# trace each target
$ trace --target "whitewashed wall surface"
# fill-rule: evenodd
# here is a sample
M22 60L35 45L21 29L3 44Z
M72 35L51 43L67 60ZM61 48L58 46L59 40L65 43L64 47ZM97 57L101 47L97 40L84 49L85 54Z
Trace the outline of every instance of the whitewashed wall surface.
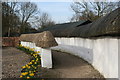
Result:
M49 48L42 48L35 45L35 43L29 42L27 42L21 41L21 45L26 47L33 48L36 50L34 51L39 51L41 53L37 53L41 56L41 66L45 68L52 68L52 60L51 49Z
M108 38L96 39L92 39L76 38L55 38L57 42L59 45L55 47L51 48L55 50L61 50L59 51L70 53L74 55L78 56L89 62L89 63L93 65L93 67L99 71L102 75L104 75L105 78L118 78L118 51L120 48L120 46L118 46L118 42L120 42L120 39L114 38Z

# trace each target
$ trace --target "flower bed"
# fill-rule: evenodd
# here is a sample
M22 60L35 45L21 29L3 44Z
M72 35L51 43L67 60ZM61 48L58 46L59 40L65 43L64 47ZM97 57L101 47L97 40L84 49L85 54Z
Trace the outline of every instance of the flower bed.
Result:
M28 55L29 53L32 57L32 58L29 63L24 66L22 66L22 68L20 78L27 78L27 79L31 78L35 78L35 75L37 71L37 68L40 67L40 63L41 59L40 61L41 57L40 58L39 54L36 54L41 52L38 52L34 51L34 47L32 50L31 48L20 45L21 46L16 47L19 49L27 53Z

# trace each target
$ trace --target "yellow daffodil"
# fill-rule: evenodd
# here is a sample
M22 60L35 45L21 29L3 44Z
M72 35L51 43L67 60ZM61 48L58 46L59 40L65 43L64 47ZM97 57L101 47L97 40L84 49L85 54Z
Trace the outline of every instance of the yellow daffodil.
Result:
M30 66L28 66L28 69L30 69Z
M30 79L29 75L28 77L27 75L27 79Z
M34 62L34 60L31 61Z
M40 51L36 51L35 53L40 53Z
M28 65L25 66L28 67Z
M34 64L37 64L37 62L34 62Z
M27 64L30 65L30 63Z
M28 79L35 75L34 72L36 72L36 69L41 65L36 65L34 64L38 64L40 59L42 58L40 58L41 56L37 53L40 53L40 51L35 51L35 48L32 48L20 45L22 47L27 49L24 50L30 51L34 51L32 53L28 53L35 59L31 60L31 62L30 62L24 66L22 66L22 68L26 68L28 71L29 72L25 72L21 73L21 76L19 77L23 77L26 76L27 80ZM31 68L31 69L30 70L30 68Z
M21 47L22 47L22 44L18 45Z
M32 73L28 75L33 76L34 76L34 73Z
M32 71L29 71L29 73L32 73Z
M29 48L29 50L34 51L36 49L34 48Z
M36 52L39 53L40 53L40 51Z
M36 72L35 69L34 72Z
M24 75L27 75L29 73L27 72L25 72L20 74Z
M22 68L26 68L24 65Z
M24 46L24 48L29 49L30 49L30 47Z
M37 69L35 66L34 69Z
M38 61L38 58L35 60Z
M22 76L21 74L20 78L24 77Z
M32 64L32 62L28 63L31 64Z
M37 53L37 51L34 52Z

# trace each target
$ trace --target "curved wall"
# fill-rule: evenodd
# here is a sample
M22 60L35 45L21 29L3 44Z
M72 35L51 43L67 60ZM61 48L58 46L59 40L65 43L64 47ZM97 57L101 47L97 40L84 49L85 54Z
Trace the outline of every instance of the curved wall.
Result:
M87 61L94 66L94 68L98 70L102 75L104 75L105 78L118 78L118 50L120 50L120 46L119 48L118 44L120 41L120 39L114 38L109 38L95 39L91 39L75 38L55 38L57 42L59 45L57 47L53 47L52 49L70 53L77 56L81 57L85 60Z

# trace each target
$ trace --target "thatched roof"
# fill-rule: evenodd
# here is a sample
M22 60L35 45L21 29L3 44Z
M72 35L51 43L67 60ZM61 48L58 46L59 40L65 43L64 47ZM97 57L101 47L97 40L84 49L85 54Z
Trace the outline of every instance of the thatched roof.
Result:
M22 34L20 37L20 39L21 41L32 42L36 44L36 46L40 47L44 47L44 48L56 46L58 45L53 36L51 32L47 31L45 31L41 33L31 34Z
M36 45L37 46L47 48L45 47L50 47L57 46L58 45L56 41L55 40L55 39L52 34L52 33L48 31L45 31L41 33L38 33L37 32L36 37L33 41Z
M83 20L76 22L72 22L68 23L58 24L48 27L41 29L40 32L46 31L50 31L53 35L53 36L58 37L68 37L69 35L73 30L75 28L79 26L91 23L91 21L87 20Z
M103 17L99 19L92 23L88 32L87 36L93 36L108 35L113 35L120 36L120 8L119 8L115 10Z
M85 23L87 22L81 22L82 24L78 23L79 22L74 23L70 23L55 25L56 26L46 28L41 30L40 32L45 31L50 31L53 35L55 37L83 37L87 38L89 37L104 36L120 36L120 21L119 23L120 19L120 8L117 8L117 9L113 11L105 16L100 18L97 20L93 22L92 23L88 22L90 24L83 24Z

